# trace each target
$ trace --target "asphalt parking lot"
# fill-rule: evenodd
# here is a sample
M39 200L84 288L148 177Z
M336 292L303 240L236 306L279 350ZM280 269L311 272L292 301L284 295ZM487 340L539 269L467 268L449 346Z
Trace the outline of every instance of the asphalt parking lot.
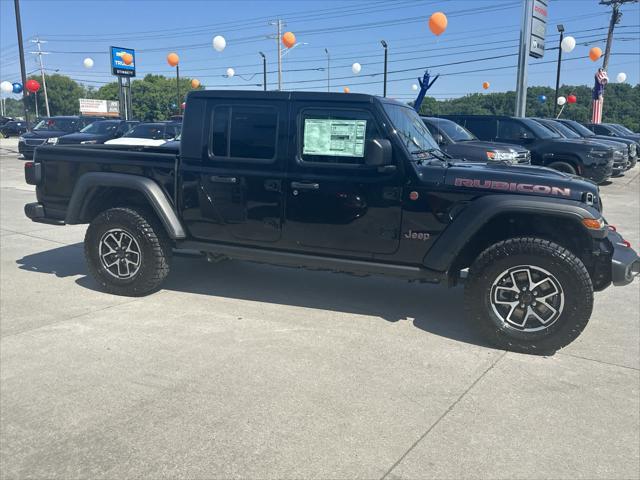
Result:
M176 257L169 280L162 291L144 298L117 297L101 293L87 273L81 249L85 226L56 227L33 223L24 218L23 205L35 198L33 188L25 186L14 140L0 140L0 258L1 262L0 417L0 478L389 478L549 478L628 479L640 477L640 282L598 293L591 322L578 340L551 358L506 353L487 346L466 321L461 307L462 291L373 277L363 278L229 261L213 265L196 258ZM640 243L640 167L602 187L606 216L637 249Z

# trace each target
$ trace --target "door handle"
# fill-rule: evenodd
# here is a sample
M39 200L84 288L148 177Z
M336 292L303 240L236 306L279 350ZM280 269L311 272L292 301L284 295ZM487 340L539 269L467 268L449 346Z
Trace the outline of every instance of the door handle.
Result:
M219 183L233 183L233 184L237 183L237 179L236 177L216 176L211 176L210 179L212 182Z
M291 184L291 188L296 189L317 190L321 187L318 183L296 182L292 182Z

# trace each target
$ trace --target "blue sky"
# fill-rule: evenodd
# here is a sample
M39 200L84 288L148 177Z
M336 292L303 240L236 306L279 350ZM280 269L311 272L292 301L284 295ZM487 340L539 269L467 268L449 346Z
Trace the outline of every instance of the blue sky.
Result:
M262 66L258 51L266 53L269 72L276 69L276 40L267 37L276 33L271 21L282 18L301 44L284 57L284 89L326 90L326 47L331 53L332 90L339 91L347 85L352 92L382 94L382 38L389 44L389 72L388 95L405 101L416 96L411 87L427 66L442 76L429 93L437 98L449 98L482 91L482 81L491 82L489 92L515 89L515 72L522 0L371 0L225 1L159 0L99 1L43 1L21 0L21 10L28 73L37 68L34 55L27 53L35 49L28 41L37 36L49 42L43 48L52 53L43 58L47 72L58 71L88 85L98 87L114 79L110 74L108 48L113 45L135 49L138 77L148 73L174 75L174 70L166 64L166 55L173 50L180 55L180 74L199 79L206 88L257 89L262 77ZM584 58L591 46L604 46L610 11L596 0L552 0L549 6L548 47L557 46L556 23L564 23L567 35L573 35L579 43L574 51L563 57L562 83L592 85L593 74L599 64ZM609 69L611 80L620 71L625 71L631 84L640 82L640 57L636 55L640 50L640 4L623 6L623 19L617 29ZM13 0L0 0L0 80L19 81L19 66ZM529 85L554 85L557 51L548 51L541 60L529 59ZM437 38L428 29L428 17L435 11L443 11L450 19L446 32ZM227 48L220 54L211 47L211 40L216 34L227 38ZM353 75L350 67L355 61L362 64L361 74ZM82 62L87 56L95 61L93 69L85 69ZM273 89L277 79L276 73L268 73L268 85ZM235 68L236 77L224 78L227 67Z

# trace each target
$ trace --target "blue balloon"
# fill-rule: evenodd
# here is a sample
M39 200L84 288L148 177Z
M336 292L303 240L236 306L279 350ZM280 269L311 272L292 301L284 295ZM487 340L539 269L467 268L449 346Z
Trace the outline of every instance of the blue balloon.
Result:
M21 83L16 82L12 84L14 94L18 94L22 92L23 91L23 87Z
M540 95L538 98L538 99L540 103L544 103L547 99L548 98L544 95Z

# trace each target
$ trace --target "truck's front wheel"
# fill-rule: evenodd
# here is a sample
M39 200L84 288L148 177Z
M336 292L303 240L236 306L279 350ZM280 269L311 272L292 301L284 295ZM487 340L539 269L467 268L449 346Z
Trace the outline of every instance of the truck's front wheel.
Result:
M100 213L90 224L85 236L84 248L88 268L91 274L105 291L119 295L134 296L142 296L157 290L169 272L169 262L171 254L171 246L164 230L154 214L144 209L114 208Z
M514 238L493 245L480 254L470 269L468 281L465 288L465 305L468 312L488 339L496 345L504 349L526 353L550 354L572 342L587 325L593 306L593 287L588 273L582 261L568 250L553 242L537 238Z

